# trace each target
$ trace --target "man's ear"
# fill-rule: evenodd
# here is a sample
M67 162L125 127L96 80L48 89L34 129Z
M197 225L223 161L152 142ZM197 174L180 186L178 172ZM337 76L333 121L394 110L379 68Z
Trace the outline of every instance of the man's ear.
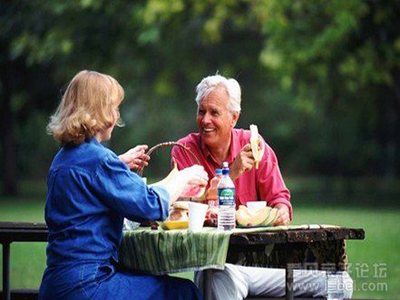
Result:
M235 127L240 116L240 113L238 112L233 112L232 114L232 118L231 125L233 129Z

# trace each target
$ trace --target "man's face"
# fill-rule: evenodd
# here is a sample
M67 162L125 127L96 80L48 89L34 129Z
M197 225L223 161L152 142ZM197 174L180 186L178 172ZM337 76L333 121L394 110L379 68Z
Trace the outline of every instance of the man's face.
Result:
M228 108L229 102L229 96L226 90L222 87L218 87L213 90L205 97L201 100L198 108L196 120L199 132L205 144L211 148L220 147L229 141L231 132L231 128L235 127L239 114L237 113L231 113Z

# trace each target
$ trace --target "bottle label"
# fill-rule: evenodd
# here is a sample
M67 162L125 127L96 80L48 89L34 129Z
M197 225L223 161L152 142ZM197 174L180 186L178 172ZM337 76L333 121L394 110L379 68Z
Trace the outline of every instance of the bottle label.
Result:
M218 197L219 205L235 205L235 188L218 188Z

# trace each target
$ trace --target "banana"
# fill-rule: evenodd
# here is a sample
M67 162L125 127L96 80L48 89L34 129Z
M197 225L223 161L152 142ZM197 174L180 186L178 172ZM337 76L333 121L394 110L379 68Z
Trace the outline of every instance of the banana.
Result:
M175 177L179 174L179 170L178 170L176 161L174 159L173 161L173 168L167 176L168 177L166 177L160 181L156 182L156 183L149 185L150 187L155 185L159 185L164 186L167 184Z
M251 135L250 140L252 151L253 156L255 160L256 169L258 169L259 165L259 163L261 160L263 156L265 149L265 145L262 138L261 137L258 132L258 128L257 125L252 124L251 126L250 124L250 129Z

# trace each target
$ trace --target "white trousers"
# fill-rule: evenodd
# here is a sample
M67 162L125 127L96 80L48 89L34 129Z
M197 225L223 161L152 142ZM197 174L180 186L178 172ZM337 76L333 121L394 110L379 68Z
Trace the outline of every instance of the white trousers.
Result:
M249 296L281 297L285 297L285 270L268 268L247 267L236 265L226 264L224 270L213 270L209 279L207 288L211 290L212 300L222 300L233 299L241 300ZM294 270L293 287L295 297L326 297L326 272L313 270ZM353 282L347 272L342 272L344 292L344 298L348 299L351 298L353 290ZM195 276L194 280L199 289L204 293L203 278L204 272L195 272Z

